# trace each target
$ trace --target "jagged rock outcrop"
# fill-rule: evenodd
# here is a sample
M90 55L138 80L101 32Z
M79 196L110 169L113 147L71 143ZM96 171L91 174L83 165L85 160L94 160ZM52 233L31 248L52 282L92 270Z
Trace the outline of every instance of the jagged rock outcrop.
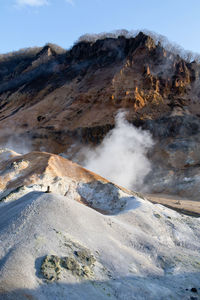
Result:
M36 149L47 144L55 152L61 152L67 145L67 140L76 133L79 128L85 133L85 128L91 128L88 132L93 131L93 127L109 125L107 129L114 124L114 117L119 108L127 108L129 112L129 121L136 122L142 120L157 119L171 113L176 107L186 110L193 114L198 115L197 103L195 102L200 92L196 84L199 79L199 66L195 62L191 63L186 62L178 56L165 50L160 43L156 44L153 39L141 32L134 38L126 38L122 36L115 39L109 38L92 42L81 42L77 44L69 51L60 51L50 44L36 50L35 55L27 53L6 58L2 57L0 61L1 76L0 87L0 129L11 128L17 123L16 131L24 135L30 135L34 137L33 145ZM83 135L83 140L97 142L91 135L87 136ZM60 141L59 132L65 135L65 141Z

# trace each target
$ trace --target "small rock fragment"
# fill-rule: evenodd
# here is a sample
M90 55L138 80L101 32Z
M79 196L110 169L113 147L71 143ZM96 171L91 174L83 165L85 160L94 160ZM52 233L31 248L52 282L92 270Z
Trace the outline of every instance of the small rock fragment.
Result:
M41 266L41 271L43 275L47 280L52 281L57 280L59 279L59 275L61 271L60 262L60 258L54 255L49 255L51 256L46 256Z
M76 258L71 257L67 257L63 259L62 260L62 265L63 267L68 269L68 270L72 271L73 274L76 275L80 276L81 274L81 267L79 263L74 259Z

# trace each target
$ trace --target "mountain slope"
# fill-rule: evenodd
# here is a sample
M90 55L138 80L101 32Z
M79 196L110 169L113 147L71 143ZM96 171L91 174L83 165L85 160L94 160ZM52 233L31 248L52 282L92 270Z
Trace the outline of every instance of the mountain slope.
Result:
M53 152L62 152L72 137L91 142L99 142L105 134L114 124L114 117L119 108L128 108L130 121L141 125L150 119L157 119L167 115L177 109L197 115L199 110L197 100L200 92L198 87L199 73L199 66L196 62L188 63L172 53L165 50L160 44L156 45L153 39L141 32L135 38L126 38L122 36L117 38L107 38L94 42L81 42L75 45L70 51L64 52L55 51L54 47L49 45L37 50L36 54L29 57L21 55L18 61L15 56L0 61L1 74L0 91L0 128L7 128L6 135L8 135L11 128L17 124L16 131L25 135L29 135L34 139L34 143L36 149L47 144Z
M28 152L32 150L46 151L54 153L65 153L69 159L74 159L79 149L86 144L98 145L103 138L115 125L115 117L120 108L128 111L127 119L133 124L151 132L155 140L155 147L149 154L153 167L146 183L153 193L161 192L165 194L178 194L182 197L187 197L199 200L200 157L199 152L200 108L199 102L200 92L199 77L200 65L196 62L187 62L178 55L164 49L160 43L156 43L151 37L141 32L135 37L127 38L121 35L116 38L105 38L93 41L81 41L75 44L68 52L54 45L49 44L42 48L38 48L0 58L0 144L12 148L21 153Z

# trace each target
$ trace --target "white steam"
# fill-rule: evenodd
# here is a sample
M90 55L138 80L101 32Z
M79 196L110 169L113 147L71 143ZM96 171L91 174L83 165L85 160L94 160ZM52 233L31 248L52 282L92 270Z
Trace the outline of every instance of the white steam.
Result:
M115 183L130 189L140 190L144 189L143 184L145 176L151 171L151 164L146 155L148 151L154 144L150 133L137 128L126 121L124 112L119 112L116 118L115 128L108 133L100 145L94 150L87 149L85 154L86 158L84 161L84 167L98 174Z
M6 128L4 130L0 130L0 148L6 148L14 151L20 154L25 154L30 152L33 151L32 142L31 136L23 136L19 134L14 132L12 129Z

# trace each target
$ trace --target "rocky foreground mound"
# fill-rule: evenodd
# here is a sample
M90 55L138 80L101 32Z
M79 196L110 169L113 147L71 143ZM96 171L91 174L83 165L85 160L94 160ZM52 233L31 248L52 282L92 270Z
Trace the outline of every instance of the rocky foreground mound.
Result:
M162 206L153 204L134 193L121 188L67 160L58 156L45 153L31 153L24 156L19 156L15 153L7 151L2 151L0 168L2 201L0 205L0 238L1 242L0 251L0 299L18 300L31 299L35 300L76 299L199 299L200 289L200 246L199 219L185 216ZM52 193L47 192L49 185Z
M0 201L8 202L16 199L16 197L22 196L33 191L52 192L63 196L72 193L75 200L102 211L106 214L112 213L116 210L120 210L122 203L117 205L118 199L116 197L119 187L98 175L88 170L69 160L57 155L44 152L33 152L23 155L17 153L8 149L0 149ZM161 194L149 194L145 196L154 203L160 203L184 213L197 216L200 216L200 206L198 201L175 196L169 196ZM105 205L106 203L101 203L102 200L99 195L93 196L93 189L97 189L101 194L102 198L107 200L112 189L116 189L116 192L113 198L113 205L110 207ZM131 193L126 189L120 187L120 193ZM159 192L159 181L154 180L154 184L158 187ZM78 188L78 193L73 192Z
M65 196L70 195L76 201L81 202L98 210L102 210L105 214L114 213L120 211L125 205L124 197L130 193L129 191L121 187L121 188L103 178L60 156L48 153L32 152L25 155L20 155L12 151L6 149L2 149L0 155L0 199L5 202L12 201L32 191L51 192ZM94 193L94 189L99 192L96 194Z

